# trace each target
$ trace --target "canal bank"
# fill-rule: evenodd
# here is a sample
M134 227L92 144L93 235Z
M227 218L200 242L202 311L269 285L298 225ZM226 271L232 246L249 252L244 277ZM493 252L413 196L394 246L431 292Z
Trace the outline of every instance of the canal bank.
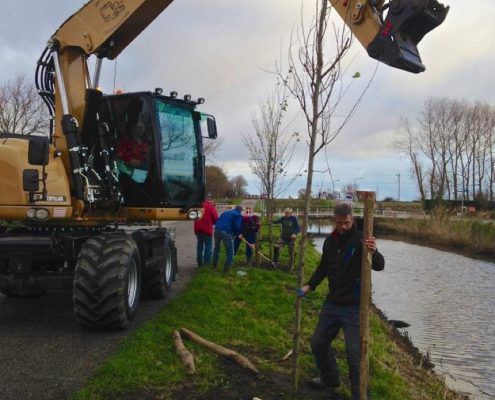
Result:
M291 398L291 360L287 355L292 346L295 291L294 275L278 269L268 269L266 264L258 267L246 265L243 252L236 256L234 269L227 275L207 267L197 269L188 287L163 310L159 316L122 343L121 350L105 363L82 391L74 396L74 400L143 399L176 399L233 400L259 398L265 400L285 400ZM447 388L438 376L420 366L397 340L391 327L373 314L371 318L372 333L370 367L373 398L380 400L460 400L464 398ZM305 383L317 374L309 343L322 303L328 290L323 283L303 300L302 352L299 364L300 385L297 399L326 400L344 400L349 398L349 384L346 371L344 343L340 336L337 341L337 352L343 372L341 389L333 395L309 389ZM229 348L249 358L262 373L255 375L186 340L185 346L195 354L196 374L187 375L173 345L172 332L180 327L186 327L210 341ZM311 244L307 243L305 262L307 277L316 268L320 257ZM194 235L192 230L182 239L194 244ZM282 253L281 262L285 260L286 252ZM263 254L269 254L265 246Z
M450 387L460 392L467 393L473 399L486 400L495 398L495 343L492 334L495 330L494 306L491 297L495 289L495 265L471 259L450 253L404 243L386 240L379 240L378 245L386 260L386 267L383 273L373 274L373 298L376 305L388 318L405 322L410 326L400 331L430 360L435 364L435 371L445 378ZM321 224L310 227L313 232L331 231L331 226ZM322 248L323 238L314 239L317 250Z

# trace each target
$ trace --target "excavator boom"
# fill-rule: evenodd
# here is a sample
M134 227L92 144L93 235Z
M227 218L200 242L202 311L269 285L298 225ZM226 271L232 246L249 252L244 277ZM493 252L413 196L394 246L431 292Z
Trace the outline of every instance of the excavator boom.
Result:
M110 59L114 59L163 11L171 4L173 0L120 0L118 1L90 1L65 21L53 35L52 40L58 42L59 52L68 47L76 47L83 50L88 55L93 54Z
M444 21L449 9L436 0L390 0L386 5L383 0L331 0L334 7L359 41L366 49L369 56L391 66L410 72L417 73L425 71L417 46L424 35L438 26ZM386 17L382 15L388 10Z

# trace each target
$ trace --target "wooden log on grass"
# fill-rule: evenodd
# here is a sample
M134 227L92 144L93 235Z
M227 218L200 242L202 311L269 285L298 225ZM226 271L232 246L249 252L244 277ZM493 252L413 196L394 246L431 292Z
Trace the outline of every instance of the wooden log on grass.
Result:
M173 331L173 339L177 354L178 354L186 368L186 373L190 375L195 373L195 365L193 356L187 349L184 345L179 331Z
M180 328L181 333L182 333L197 343L207 348L213 352L219 355L226 357L230 359L240 366L253 372L257 374L260 372L248 359L234 351L216 344L205 339L193 332L185 328Z

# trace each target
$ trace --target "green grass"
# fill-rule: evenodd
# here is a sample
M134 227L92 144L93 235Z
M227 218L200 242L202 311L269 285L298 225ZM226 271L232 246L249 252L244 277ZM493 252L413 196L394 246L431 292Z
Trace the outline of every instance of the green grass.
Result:
M160 393L161 398L167 399L187 381L193 382L195 392L200 395L213 388L229 384L219 362L218 357L195 343L183 338L186 346L196 356L196 372L193 378L186 377L183 366L176 355L172 340L173 331L184 326L208 340L233 349L250 358L263 371L274 371L290 375L290 363L280 361L292 346L292 333L295 293L295 276L284 272L239 266L244 256L237 255L237 266L228 275L206 268L198 270L187 289L165 307L159 315L125 339L117 353L100 367L85 387L72 397L76 400L119 398L127 393L149 392ZM400 351L395 343L390 339L389 328L377 316L373 316L371 327L372 337L370 362L374 399L422 399L435 400L444 398L441 394L437 394L440 383L425 372L412 364L410 356ZM303 302L303 326L302 354L300 359L301 379L307 379L317 373L310 351L309 341L327 290L326 284L321 284L317 291L308 296ZM320 257L312 247L308 245L306 261L307 276L314 270ZM343 376L347 375L342 337L336 344ZM247 276L241 277L236 273L238 269L246 270ZM349 395L349 388L344 386L340 392Z

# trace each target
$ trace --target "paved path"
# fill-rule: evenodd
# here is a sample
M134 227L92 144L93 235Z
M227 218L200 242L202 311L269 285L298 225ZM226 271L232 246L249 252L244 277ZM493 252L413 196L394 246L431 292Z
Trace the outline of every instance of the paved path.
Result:
M49 293L39 298L7 298L0 294L0 400L66 400L73 392L81 387L103 361L115 352L120 342L136 328L156 315L168 301L141 301L130 329L118 332L96 332L85 330L76 324L72 312L71 291L63 291L55 293ZM196 268L195 251L192 222L175 222L176 230L176 244L178 249L179 273L169 298L176 296L187 284Z

